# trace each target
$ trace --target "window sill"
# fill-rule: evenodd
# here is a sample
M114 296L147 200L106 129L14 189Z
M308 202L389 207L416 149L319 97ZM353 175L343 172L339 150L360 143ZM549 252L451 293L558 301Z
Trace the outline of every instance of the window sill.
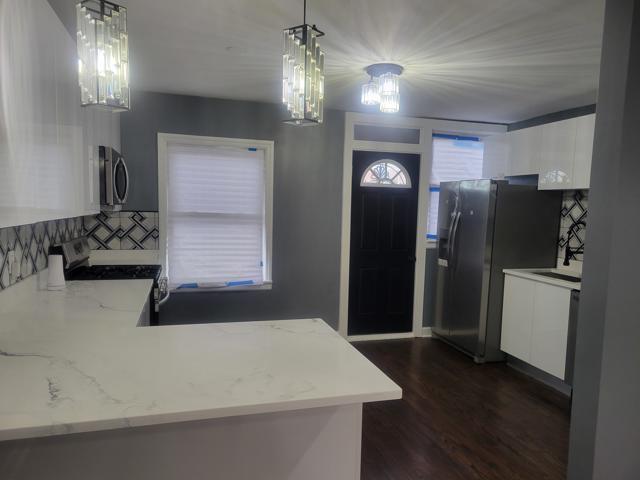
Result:
M174 288L170 290L170 294L197 293L231 292L252 291L272 290L272 282L268 282L260 285L247 285L224 287L212 287L208 288L204 287L190 288Z

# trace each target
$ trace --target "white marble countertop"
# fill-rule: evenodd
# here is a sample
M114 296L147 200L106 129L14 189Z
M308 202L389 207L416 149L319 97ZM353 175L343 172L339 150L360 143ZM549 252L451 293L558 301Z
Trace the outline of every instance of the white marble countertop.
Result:
M271 412L401 398L401 389L325 323L318 319L149 327L135 327L151 286L150 281L142 280L68 282L66 292L49 292L26 288L27 280L0 293L0 440L15 439Z
M566 269L550 268L541 268L537 269L504 269L503 272L508 275L516 276L556 286L573 290L581 290L581 282L574 282L541 275L537 274L540 272L552 272L581 278L581 274L582 273Z

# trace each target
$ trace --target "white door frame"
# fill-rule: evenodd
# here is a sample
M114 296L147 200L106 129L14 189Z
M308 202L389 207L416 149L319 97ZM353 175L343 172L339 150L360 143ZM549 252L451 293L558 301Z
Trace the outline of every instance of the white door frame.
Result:
M424 274L426 265L426 252L427 244L426 233L429 204L428 186L430 178L432 158L432 134L436 132L481 136L503 133L507 130L506 125L483 123L391 116L383 114L366 114L347 112L345 119L345 129L343 159L343 171L340 272L339 287L339 333L350 340L376 339L418 337L423 335ZM358 150L397 153L411 153L420 155L420 166L416 241L413 315L412 320L412 332L355 336L347 336L348 318L350 245L351 199L353 152ZM364 125L412 128L420 130L420 144L366 141L354 140L354 125Z

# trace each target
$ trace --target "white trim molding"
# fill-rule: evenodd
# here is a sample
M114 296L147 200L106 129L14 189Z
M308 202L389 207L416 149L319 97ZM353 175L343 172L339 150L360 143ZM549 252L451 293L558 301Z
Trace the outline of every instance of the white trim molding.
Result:
M422 337L424 333L422 325L423 318L426 257L426 250L429 245L426 236L429 201L428 187L431 173L432 155L432 133L442 133L472 135L480 137L507 132L506 125L422 118L403 117L385 114L367 114L347 112L345 118L345 129L343 159L342 210L341 217L341 246L339 287L339 314L338 331L344 338L371 339L372 335L360 336L348 336L348 312L350 244L351 197L353 166L353 151L369 151L399 153L412 153L420 155L420 164L418 206L416 238L414 294L412 332L390 335L405 335L397 338L405 338L409 336ZM418 144L367 141L355 140L354 135L354 125L387 126L397 128L420 129L420 140Z
M272 275L272 248L273 214L274 152L274 141L233 138L187 135L164 133L158 132L158 185L159 207L159 237L160 259L164 272L167 272L167 210L168 206L167 185L167 169L168 163L167 148L170 143L176 143L217 147L246 148L254 148L264 151L265 165L265 232L263 257L265 262L264 269L264 285L253 287L244 287L244 289L271 289ZM218 291L238 291L238 287L229 287L215 290Z
M432 332L432 327L423 327L422 332L422 337L426 338L430 338L433 337Z

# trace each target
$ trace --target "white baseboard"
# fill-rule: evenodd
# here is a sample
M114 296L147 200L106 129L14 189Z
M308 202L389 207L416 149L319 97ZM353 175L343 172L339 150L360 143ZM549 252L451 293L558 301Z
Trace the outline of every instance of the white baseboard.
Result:
M432 337L432 327L423 327L422 332L422 337L424 338L428 338Z
M353 335L346 337L349 342L365 341L382 340L404 339L407 338L414 338L413 332L404 332L402 333L376 334L362 335Z

